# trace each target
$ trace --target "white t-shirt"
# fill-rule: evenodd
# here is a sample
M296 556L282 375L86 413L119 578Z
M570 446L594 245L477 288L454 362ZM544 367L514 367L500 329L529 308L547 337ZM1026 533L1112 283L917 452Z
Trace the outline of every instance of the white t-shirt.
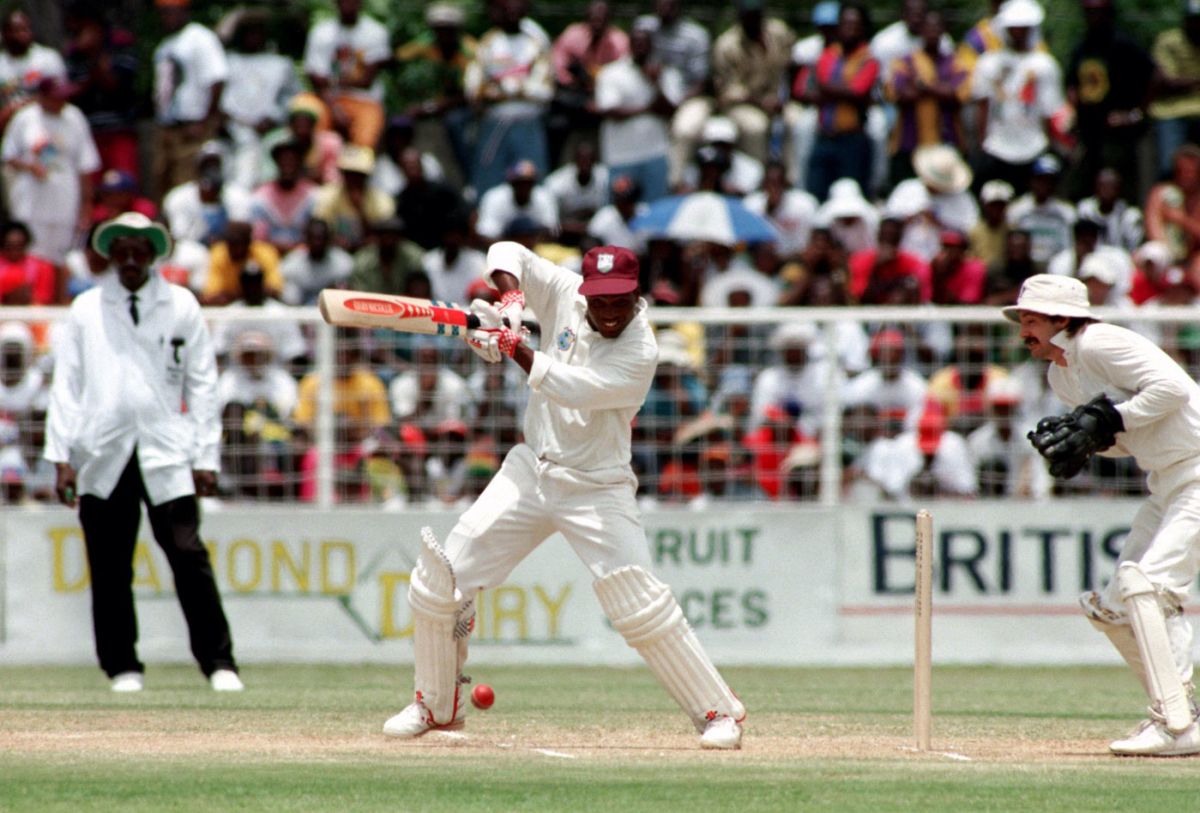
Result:
M912 479L921 472L924 465L924 457L918 446L917 431L911 430L892 438L880 438L872 442L864 452L861 465L869 479L881 487L888 496L894 499L903 499L909 496L908 491ZM952 431L942 433L930 470L940 491L951 495L966 496L977 494L978 488L975 469L965 438Z
M202 121L206 116L210 108L212 86L228 79L228 66L224 49L215 33L198 23L192 22L162 41L154 51L154 94L156 113L159 122L169 124Z
M342 77L352 77L374 64L386 61L390 56L389 38L386 27L364 14L360 14L356 24L349 28L342 26L337 19L325 19L315 24L310 30L304 53L304 69L307 74L327 79L341 93L381 102L383 98L382 79L377 77L369 89L341 87L338 80Z
M464 304L468 301L468 288L477 281L482 279L486 266L485 255L478 250L466 248L460 250L453 264L447 267L443 248L436 248L424 253L423 267L430 280L434 299Z
M272 339L276 360L285 361L307 354L308 346L297 322L278 319L256 319L261 313L280 313L289 311L289 307L275 300L268 299L260 306L250 306L240 301L232 303L221 309L224 314L237 315L237 320L222 320L215 323L213 331L213 345L218 356L232 351L238 337L244 332L254 331L268 334Z
M632 231L614 204L610 204L598 210L588 223L587 234L599 240L601 244L627 248L640 255L646 248L646 234ZM635 218L649 210L649 204L640 201L635 208Z
M323 288L338 286L348 280L353 271L354 263L350 254L338 246L331 246L322 260L316 261L309 256L308 248L302 245L290 250L280 263L280 272L284 279L283 301L290 305L310 305L316 303L316 297Z
M595 79L595 99L597 110L602 113L615 109L648 106L656 97L659 87L667 99L676 105L682 100L685 90L682 76L677 69L664 66L661 71L657 88L629 57L623 57L601 68ZM669 124L661 115L648 112L623 120L606 117L600 127L600 156L607 165L632 164L667 156L669 146Z
M246 221L250 218L251 196L245 190L227 183L222 186L219 204L206 204L201 201L198 183L190 180L170 190L163 200L163 213L174 239L200 241L214 232L223 233L224 225L231 220Z
M14 159L26 162L38 161L47 169L46 177L40 181L31 173L22 171L11 174L7 190L10 216L25 222L72 224L76 222L80 208L80 175L97 171L100 167L100 159L87 120L78 108L68 103L58 115L48 113L37 103L24 106L12 117L0 145L0 159L6 162Z
M985 52L979 59L974 70L972 91L974 99L989 99L987 126L983 147L988 154L1006 162L1019 164L1032 161L1048 147L1048 140L1045 134L1044 122L1064 105L1061 69L1053 57L1045 52L1015 52L1008 50Z
M842 394L843 406L869 405L882 410L905 410L904 427L909 428L915 426L924 408L927 388L927 382L920 374L911 369L903 368L895 379L887 380L880 369L874 368L861 372L847 383Z
M586 186L580 185L575 164L567 163L547 176L543 184L554 196L560 213L584 211L594 212L609 202L609 169L601 164L594 165L590 181Z
M1024 229L1030 233L1032 258L1036 263L1045 264L1057 253L1072 245L1072 228L1077 218L1074 208L1065 201L1053 198L1039 205L1029 192L1014 201L1007 209L1006 216L1010 227Z
M771 279L754 268L744 264L736 263L728 269L710 277L704 282L700 298L700 305L704 307L730 307L729 295L737 290L746 291L750 296L750 307L770 307L777 303L779 296L779 288Z
M234 121L253 127L265 118L281 124L286 117L287 102L301 90L293 62L286 57L273 53L230 53L227 58L229 76L221 97L220 108Z
M792 62L798 67L815 65L826 45L824 36L818 32L799 39L793 46L791 54Z
M819 205L815 197L805 190L791 189L784 192L780 205L771 214L766 211L767 202L766 193L761 191L751 193L744 198L743 203L747 209L768 219L779 231L781 238L778 244L779 253L784 256L799 253L806 248Z
M273 408L277 416L286 418L291 415L298 399L298 386L294 378L281 367L273 364L266 367L258 377L252 376L239 364L234 364L220 374L217 386L219 404L223 410L229 403L252 404L261 399Z
M479 203L476 230L480 236L489 239L496 239L500 238L509 222L519 215L524 215L532 218L553 233L557 233L559 225L558 207L553 194L541 186L534 186L528 203L522 207L515 202L511 185L506 183L494 187L485 193Z
M468 415L470 403L470 394L464 379L448 369L438 369L434 391L430 397L433 422L464 420ZM398 421L413 416L420 406L419 373L414 369L409 369L394 378L389 387L389 398L393 415Z
M33 43L23 56L17 58L0 48L0 95L7 96L14 94L32 94L40 80L51 76L65 78L67 73L63 58L58 51L38 43Z

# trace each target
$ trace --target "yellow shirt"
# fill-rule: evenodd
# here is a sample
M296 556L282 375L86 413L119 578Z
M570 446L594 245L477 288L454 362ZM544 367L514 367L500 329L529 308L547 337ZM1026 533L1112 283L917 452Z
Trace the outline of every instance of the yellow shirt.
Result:
M334 414L360 425L365 424L372 428L383 427L391 421L386 387L376 374L363 367L356 367L347 378L337 377L334 381ZM317 409L317 398L320 385L320 376L316 372L307 374L300 382L298 388L298 400L292 416L296 424L303 426L311 426L315 420Z
M245 268L254 262L262 271L266 293L277 297L282 291L283 279L279 267L279 253L270 243L252 240L247 259L240 263L235 262L230 256L227 242L222 241L213 245L210 255L210 266L203 293L205 297L226 294L238 299L242 298L240 275Z

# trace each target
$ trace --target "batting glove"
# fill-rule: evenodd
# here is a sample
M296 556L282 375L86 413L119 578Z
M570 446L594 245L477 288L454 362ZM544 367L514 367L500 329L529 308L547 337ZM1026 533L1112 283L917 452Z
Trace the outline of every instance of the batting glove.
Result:
M466 337L467 342L479 356L490 363L498 362L504 356L512 358L520 345L528 334L525 330L515 331L506 327L485 329L481 328L473 330Z
M500 315L511 329L520 330L522 326L525 303L525 297L522 290L511 290L503 293L500 299L499 308Z

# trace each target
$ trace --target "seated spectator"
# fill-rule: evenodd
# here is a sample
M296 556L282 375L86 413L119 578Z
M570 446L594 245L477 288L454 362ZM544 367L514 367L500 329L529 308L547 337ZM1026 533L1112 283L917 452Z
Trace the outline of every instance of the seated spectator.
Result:
M284 283L282 300L289 305L315 305L320 291L324 289L345 287L353 272L353 260L350 254L340 247L332 245L329 225L319 218L313 218L307 225L305 231L305 242L288 253L279 264Z
M402 115L389 117L378 151L375 155L375 162L369 184L395 199L407 186L407 178L401 167L404 153L410 149L414 149L415 124L412 118ZM435 182L443 182L445 174L440 162L432 153L418 150L423 176Z
M746 305L750 307L769 307L774 305L779 298L780 288L771 278L759 270L731 247L714 243L708 243L708 265L705 272L700 304L704 307L724 307L730 305L730 295L735 291L743 291L748 298Z
M261 333L269 337L274 359L290 367L303 363L309 354L308 345L297 321L270 317L288 312L288 307L275 299L268 298L264 286L264 274L244 270L240 276L241 297L222 308L222 316L227 317L214 322L212 334L215 353L221 361L229 359L242 333Z
M1008 376L1007 370L988 361L990 348L986 325L976 323L959 326L954 344L954 361L937 371L929 379L928 398L940 405L942 414L949 427L966 434L979 425L985 410L985 393L989 385Z
M475 282L482 279L486 270L486 257L484 253L468 245L469 225L464 214L447 221L440 240L440 246L424 253L423 267L430 279L434 299L465 304L470 301L469 291Z
M825 414L824 392L830 381L829 361L819 346L820 336L815 324L793 321L781 324L770 336L769 347L777 355L777 361L759 372L754 383L751 412L753 426L760 426L766 419L770 407L779 409L797 424L803 434L812 437L818 436ZM843 387L844 376L839 367L833 371L833 385Z
M727 168L722 180L722 188L718 191L737 196L744 196L759 189L762 185L765 170L762 161L736 149L738 138L738 129L733 120L722 116L714 116L706 122L701 133L701 149L708 147L716 151L721 165ZM684 187L694 189L706 188L700 181L700 170L698 161L684 173Z
M1093 195L1080 200L1076 207L1079 219L1093 219L1102 224L1100 243L1131 252L1143 243L1144 229L1142 213L1139 208L1131 205L1120 196L1122 180L1118 172L1111 168L1103 168L1096 175Z
M552 193L544 187L536 184L538 174L536 165L531 161L518 161L506 175L507 183L489 189L480 200L476 232L486 240L497 240L505 230L505 226L518 216L528 216L553 233L557 232L559 225L559 215L556 201Z
M188 288L199 297L204 291L211 265L211 251L205 244L192 240L173 240L170 253L158 262L158 271L168 281Z
M49 385L34 356L34 336L28 325L18 322L0 323L0 496L4 504L17 504L28 500L53 498L54 480L53 466L40 459L40 449L44 441L45 414L49 398Z
M1071 229L1077 218L1075 208L1068 202L1054 195L1063 167L1058 158L1051 153L1046 153L1035 160L1032 165L1029 183L1030 191L1010 204L1007 214L1010 227L1022 229L1030 234L1033 260L1041 268L1045 268L1054 254L1069 247L1071 242Z
M633 230L630 225L635 218L648 211L649 207L642 199L642 191L637 182L628 176L619 176L612 183L612 202L600 208L590 219L586 228L586 235L601 245L609 245L628 248L640 256L646 252L646 239L644 234Z
M1163 242L1170 248L1173 261L1182 264L1188 273L1197 276L1191 267L1200 239L1200 146L1185 143L1174 153L1172 176L1152 186L1147 196L1144 209L1145 219L1145 237L1149 240Z
M45 259L30 253L31 233L24 223L16 220L0 225L0 305L50 305L65 302L65 286L60 283L60 276L56 267Z
M1140 306L1163 291L1168 286L1167 277L1170 270L1179 268L1172 260L1171 252L1167 244L1157 241L1149 241L1144 243L1133 252L1134 272L1130 293L1130 297L1134 304Z
M1020 229L1012 229L1006 234L1004 255L1001 262L988 268L987 294L984 301L990 305L1002 305L1015 304L1021 286L1025 279L1039 272L1032 258L1031 251L1031 237L1027 231Z
M1123 300L1127 297L1132 287L1133 263L1129 254L1122 249L1113 246L1100 244L1100 236L1104 227L1099 222L1087 219L1079 219L1072 228L1073 238L1073 245L1053 256L1046 270L1050 273L1079 277L1082 265L1086 259L1094 254L1103 255L1109 258L1108 266L1116 276L1114 281L1117 286L1116 298Z
M833 182L829 189L828 199L821 206L817 214L815 224L829 228L836 239L848 253L874 247L880 212L863 195L861 188L853 178L842 178Z
M239 496L293 498L289 483L294 467L289 418L297 402L297 385L295 380L275 359L274 346L269 335L260 331L246 330L237 336L229 365L219 375L217 388L225 429L223 448L223 484Z
M955 149L947 145L928 145L917 149L912 155L912 163L916 177L900 182L893 191L889 201L903 195L906 187L918 184L923 185L928 192L933 222L939 230L953 229L967 234L979 220L979 209L975 199L969 191L973 177L970 168Z
M420 151L410 147L401 154L400 167L406 182L396 201L396 215L407 224L409 237L427 251L436 248L438 236L446 229L447 221L458 216L466 207L463 197L447 183L426 178Z
M847 291L848 304L850 298L846 252L828 227L817 225L812 229L807 245L795 263L786 266L781 274L781 280L785 287L778 304L792 306L808 302L808 291L816 280L828 278L833 286Z
M567 163L547 176L542 186L553 195L559 214L561 235L570 242L577 245L586 232L587 224L596 211L608 204L610 193L609 168L598 163L594 144L581 140L575 148L573 162Z
M168 191L163 201L163 213L174 241L188 240L210 245L221 239L229 220L246 221L251 219L251 195L243 189L225 182L224 163L225 151L218 142L210 141L203 145L197 155L197 178L186 182Z
M284 142L293 142L298 146L300 157L300 175L319 185L337 180L338 174L336 164L344 143L342 136L330 128L330 116L327 109L317 96L311 93L299 93L288 102L286 125L267 134L263 141L263 148L270 160L269 164L260 168L260 181L266 183L278 176L278 166L274 153L275 146Z
M378 293L403 294L407 278L422 271L423 253L420 246L407 238L408 229L404 221L395 216L372 224L369 241L353 254L354 267L347 286L351 289Z
M1113 252L1098 251L1090 254L1081 262L1076 277L1085 283L1088 290L1089 304L1096 306L1110 306L1124 308L1134 307L1127 293L1122 292L1121 280L1125 280L1126 292L1132 269L1127 256L1122 256Z
M149 199L139 194L136 178L132 174L116 169L108 169L101 174L95 190L95 198L88 222L96 223L111 219L124 212L137 212L155 220L158 216L158 207Z
M402 422L414 424L429 433L447 421L463 421L469 416L470 396L466 382L449 368L442 357L444 343L436 337L416 336L411 344L411 365L392 380L388 388L389 400L394 418Z
M904 224L900 248L927 263L934 257L940 248L940 235L942 230L936 223L931 194L919 180L911 179L900 183L889 197L882 210L882 217L901 220Z
M310 84L331 113L337 129L344 131L352 144L374 149L384 128L383 89L380 71L392 56L388 31L380 22L361 12L361 0L337 0L337 19L320 19L309 30L304 52L304 69Z
M336 357L333 369L333 406L336 446L335 460L336 498L342 501L363 499L365 491L364 473L360 466L363 457L362 442L378 430L390 424L390 412L385 384L366 364L362 344L364 332L338 329L336 339ZM314 436L318 396L321 386L321 372L315 371L304 376L299 382L297 403L292 415L293 423L308 437ZM310 502L316 499L316 448L311 446L304 454L301 463L300 500Z
M977 477L967 444L962 435L947 428L946 420L934 403L928 406L915 428L909 429L892 438L879 438L872 442L863 453L860 464L867 478L877 485L883 497L900 501L916 498L943 497L970 497L978 493Z
M941 236L941 249L929 264L931 290L930 303L941 305L973 305L982 303L986 287L987 269L982 260L967 256L967 238L961 231L945 230Z
M764 217L773 224L781 236L777 249L780 256L786 259L798 257L805 250L819 206L815 198L805 190L789 188L786 169L781 162L773 161L766 165L761 189L747 195L743 202L748 210Z
M918 258L900 248L903 224L900 220L888 217L879 224L878 247L854 252L849 259L849 290L854 299L863 305L912 304L928 301L932 293L929 266Z
M313 217L325 220L329 225L333 241L339 247L353 253L365 243L370 224L395 216L395 201L368 182L374 167L374 153L371 148L350 144L344 147L337 164L342 180L324 185L317 191L313 209Z
M66 297L69 301L79 294L99 283L102 275L110 269L109 259L96 251L92 244L92 239L99 224L98 222L93 224L86 237L82 246L72 249L68 254L64 264L66 280Z
M806 435L797 428L794 418L778 406L771 405L767 408L758 424L742 437L741 444L751 457L751 469L755 485L771 500L789 499L788 474L785 463L793 452L801 448L811 453L816 443L814 438Z
M261 275L266 296L280 298L283 289L283 279L279 267L279 254L271 244L252 237L252 226L248 223L233 220L226 227L225 239L215 244L211 250L209 271L201 300L205 305L225 305L244 297L242 281L245 276Z
M981 497L1028 499L1045 499L1050 495L1052 479L1044 462L1028 442L1025 436L1027 430L1021 423L1019 410L1022 400L1022 392L1018 381L1012 378L995 381L985 392L986 412L984 423L965 438L976 472Z
M303 175L302 163L303 147L295 141L282 141L271 147L270 154L277 167L277 177L257 188L252 195L250 215L255 240L269 242L278 252L285 253L303 241L303 229L314 212L318 187Z
M595 79L595 108L602 118L600 126L600 155L613 177L627 176L640 184L648 202L668 195L669 118L685 95L683 75L675 67L661 63L653 54L653 35L658 26L657 18L645 17L635 22L630 37L630 54L601 68Z
M902 416L902 424L907 427L915 426L925 406L927 382L916 370L904 363L907 343L904 334L894 328L885 328L876 333L870 340L871 367L859 373L847 382L842 393L842 403L845 408L871 407L885 413L896 413Z
M990 269L1003 261L1008 231L1007 208L1013 197L1014 191L1011 185L1002 180L993 180L984 184L980 192L980 200L982 217L969 232L969 253L983 261Z

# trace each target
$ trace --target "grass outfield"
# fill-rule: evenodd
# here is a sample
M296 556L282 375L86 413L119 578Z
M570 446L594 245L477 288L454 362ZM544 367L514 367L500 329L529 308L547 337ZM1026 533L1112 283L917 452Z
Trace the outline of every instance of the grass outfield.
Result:
M114 696L94 667L0 667L0 811L454 811L794 811L1076 811L1193 809L1200 780L1200 759L1117 759L1107 756L1106 742L1134 724L1144 704L1128 671L1115 668L937 668L934 674L934 753L911 751L911 672L903 669L727 669L727 676L751 709L744 750L730 753L701 752L686 721L644 669L475 667L472 674L496 688L495 708L470 714L463 739L434 734L415 742L392 741L379 733L383 721L402 706L411 681L408 667L261 666L244 668L245 694L215 695L190 666L150 666L145 693Z

